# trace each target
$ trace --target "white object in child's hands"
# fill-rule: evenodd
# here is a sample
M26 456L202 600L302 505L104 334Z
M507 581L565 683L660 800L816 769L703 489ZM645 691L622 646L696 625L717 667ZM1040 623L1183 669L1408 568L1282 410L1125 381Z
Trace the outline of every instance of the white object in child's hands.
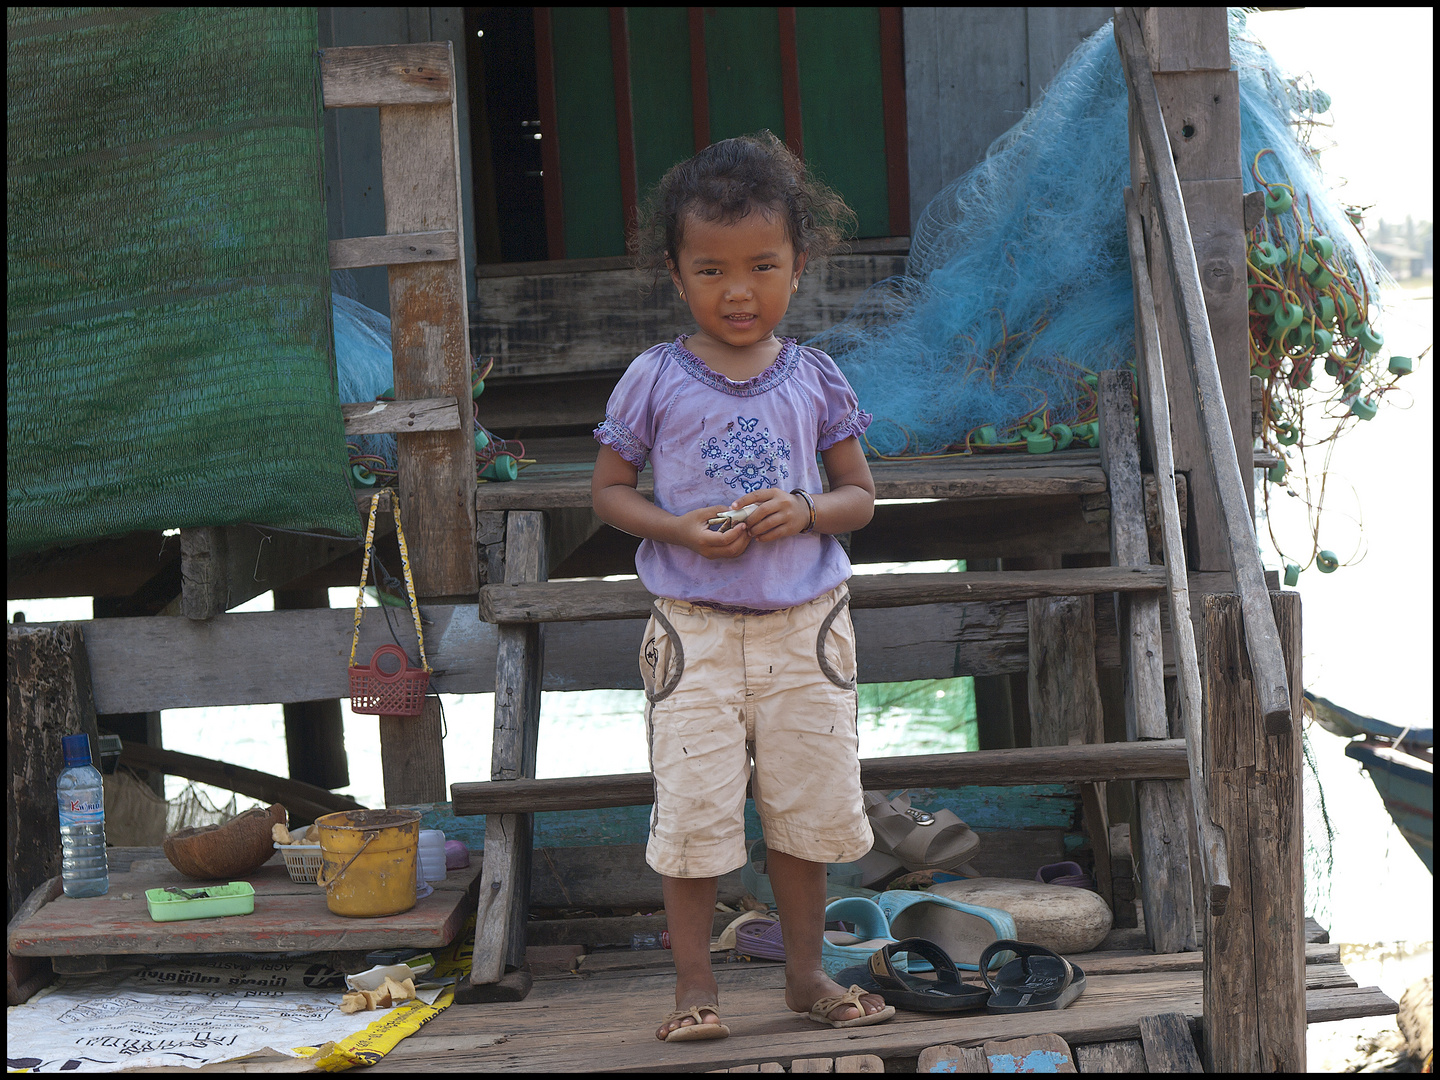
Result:
M751 504L741 508L723 511L707 521L708 526L721 532L727 531L736 525L748 519L758 507L759 504Z

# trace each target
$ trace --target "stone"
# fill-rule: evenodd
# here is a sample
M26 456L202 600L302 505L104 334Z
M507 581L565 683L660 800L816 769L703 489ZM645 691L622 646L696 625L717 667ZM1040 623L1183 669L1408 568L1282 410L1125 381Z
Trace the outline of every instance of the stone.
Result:
M1433 1053L1433 976L1427 976L1409 987L1400 998L1397 1024L1405 1039L1406 1050L1411 1057L1423 1062Z
M1006 911L1015 919L1017 939L1041 945L1061 954L1083 953L1093 950L1102 942L1112 927L1112 912L1102 897L1090 890L1069 886L1050 885L1023 879L981 877L938 883L929 891L950 899Z

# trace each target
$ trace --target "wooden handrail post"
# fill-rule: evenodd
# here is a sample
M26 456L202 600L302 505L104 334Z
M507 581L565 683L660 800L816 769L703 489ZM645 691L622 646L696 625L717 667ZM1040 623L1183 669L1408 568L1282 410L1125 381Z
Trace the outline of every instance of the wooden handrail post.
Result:
M1224 398L1214 344L1209 329L1197 262L1175 164L1136 9L1117 7L1114 27L1122 62L1131 91L1131 106L1153 188L1153 204L1159 225L1184 348L1198 408L1207 461L1220 502L1221 522L1243 611L1247 644L1257 675L1257 687L1268 733L1277 734L1291 729L1292 718L1282 656L1267 593L1254 530Z
M1302 756L1300 732L1267 735L1261 720L1241 630L1241 601L1233 594L1204 597L1205 689L1206 696L1205 757L1211 807L1230 839L1229 855L1235 900L1223 914L1209 917L1204 941L1203 1014L1205 1065L1210 1072L1305 1072L1306 1001L1303 896ZM1300 714L1301 658L1301 604L1298 592L1269 593L1297 700L1291 705Z

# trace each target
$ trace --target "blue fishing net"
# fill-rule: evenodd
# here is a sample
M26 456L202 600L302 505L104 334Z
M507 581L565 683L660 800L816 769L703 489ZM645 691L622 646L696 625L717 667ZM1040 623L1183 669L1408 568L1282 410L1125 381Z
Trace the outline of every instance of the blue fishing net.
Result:
M874 420L867 434L867 454L886 457L969 451L984 443L1025 449L1024 428L1072 427L1094 417L1095 394L1085 375L1134 364L1134 313L1122 189L1129 184L1128 91L1110 23L1077 46L1036 105L989 148L985 160L941 190L925 208L914 230L907 273L872 286L846 319L807 342L833 355ZM1348 265L1373 286L1382 272L1325 184L1293 127L1300 112L1329 104L1288 80L1258 42L1244 36L1244 17L1236 10L1230 20L1233 54L1241 85L1242 149L1247 191L1256 188L1248 166L1262 148L1274 149L1273 164L1310 202Z
M389 318L339 291L331 293L339 396L340 402L364 402L373 400L391 387L394 381L390 322ZM358 453L383 458L389 468L394 468L397 460L395 434L382 434L350 436L347 441ZM337 281L342 289L345 283Z

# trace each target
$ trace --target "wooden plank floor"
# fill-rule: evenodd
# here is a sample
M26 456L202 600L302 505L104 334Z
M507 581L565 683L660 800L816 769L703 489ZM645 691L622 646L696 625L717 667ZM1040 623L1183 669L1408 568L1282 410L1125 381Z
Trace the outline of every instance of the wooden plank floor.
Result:
M705 1071L762 1063L871 1054L881 1057L891 1069L912 1070L921 1050L942 1043L977 1047L987 1040L1055 1033L1073 1046L1139 1038L1139 1019L1160 1013L1179 1012L1196 1022L1201 1013L1200 953L1160 956L1131 950L1072 957L1087 973L1087 991L1063 1011L993 1016L982 1013L944 1017L900 1011L890 1023L851 1029L826 1029L784 1008L782 964L716 961L722 1014L732 1033L728 1039L665 1045L653 1033L673 1000L673 970L668 952L595 952L581 959L578 972L539 978L525 1002L452 1006L371 1068L383 1071L452 1071L619 1072ZM1360 989L1327 954L1318 952L1308 968L1310 1022L1395 1012L1396 1004L1374 988Z

